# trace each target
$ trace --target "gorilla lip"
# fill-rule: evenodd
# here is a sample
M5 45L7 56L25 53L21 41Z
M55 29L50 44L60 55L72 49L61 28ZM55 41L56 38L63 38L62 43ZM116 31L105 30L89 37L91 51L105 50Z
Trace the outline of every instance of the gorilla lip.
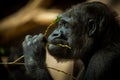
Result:
M62 47L71 49L72 48L68 45L67 41L66 41L62 39L52 39L54 40L50 41L50 45L51 44Z
M67 45L61 44L56 44L48 43L48 45L51 44L50 47L52 45L60 47L65 48L71 49L71 47Z
M60 44L64 45L68 45L67 41L62 39L54 39L50 41L47 41L55 45Z

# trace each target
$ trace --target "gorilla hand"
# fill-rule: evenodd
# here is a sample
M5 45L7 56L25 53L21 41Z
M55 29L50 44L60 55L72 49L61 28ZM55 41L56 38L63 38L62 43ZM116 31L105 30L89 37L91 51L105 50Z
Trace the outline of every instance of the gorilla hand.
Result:
M45 39L43 34L38 34L40 35L36 35L32 37L31 35L27 35L25 38L24 42L23 43L23 50L25 58L24 57L25 61L25 66L27 70L27 72L33 72L34 70L32 69L40 68L41 68L41 69L45 67L46 52L45 49L47 40Z

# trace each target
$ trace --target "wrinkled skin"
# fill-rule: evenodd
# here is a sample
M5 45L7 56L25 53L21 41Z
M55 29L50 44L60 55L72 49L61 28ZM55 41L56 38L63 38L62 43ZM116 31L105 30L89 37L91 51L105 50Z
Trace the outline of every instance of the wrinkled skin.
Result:
M23 49L25 57L25 64L26 70L28 74L31 79L36 80L53 80L53 79L50 75L49 71L47 69L45 61L46 59L46 50L45 52L47 42L52 43L47 46L48 50L52 56L56 58L56 60L61 61L76 60L80 59L83 61L84 65L84 71L83 69L81 73L79 70L76 76L76 80L119 80L120 78L118 74L120 71L120 28L117 20L112 10L111 10L105 5L99 2L88 2L86 3L78 4L65 12L58 16L62 17L58 23L58 28L57 28L49 35L48 39L44 38L44 35L40 33L41 34L33 36L27 35L23 43ZM70 46L72 48L71 49L64 47L59 46L56 44L61 44Z

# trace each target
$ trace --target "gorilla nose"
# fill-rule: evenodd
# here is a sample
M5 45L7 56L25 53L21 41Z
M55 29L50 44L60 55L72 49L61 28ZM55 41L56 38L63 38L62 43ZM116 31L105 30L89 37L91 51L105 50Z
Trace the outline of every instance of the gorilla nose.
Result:
M63 36L63 32L60 30L55 30L51 35L51 36L57 38L55 37L61 38L59 37Z
M51 35L54 37L59 37L63 35L59 33L55 33Z

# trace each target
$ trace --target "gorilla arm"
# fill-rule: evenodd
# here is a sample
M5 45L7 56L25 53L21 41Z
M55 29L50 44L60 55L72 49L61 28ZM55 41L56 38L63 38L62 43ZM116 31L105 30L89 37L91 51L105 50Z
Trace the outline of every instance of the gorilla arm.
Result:
M46 49L46 44L47 40L45 39L43 34L38 34L40 35L36 35L32 37L33 36L27 35L23 43L23 51L25 56L24 60L25 58L25 64L26 70L28 74L28 76L36 80L53 80L48 71L46 67L45 61L46 57L46 52L45 47Z

